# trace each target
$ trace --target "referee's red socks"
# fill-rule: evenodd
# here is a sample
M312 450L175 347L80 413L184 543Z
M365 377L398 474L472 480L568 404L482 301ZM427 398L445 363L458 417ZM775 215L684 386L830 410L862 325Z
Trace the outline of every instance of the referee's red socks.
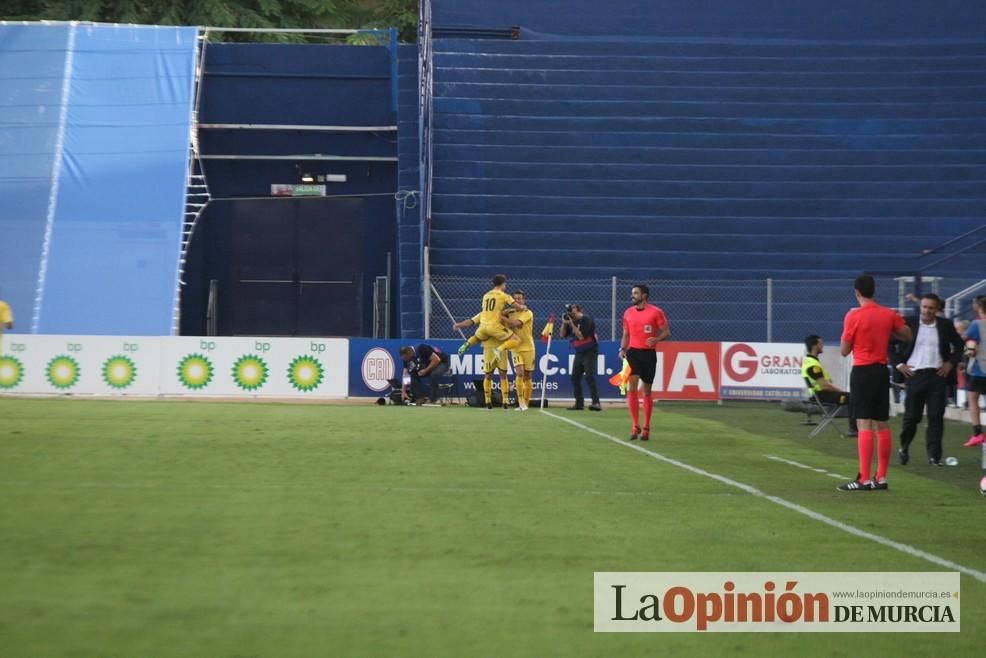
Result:
M876 477L879 480L886 478L892 453L893 438L890 428L878 430L877 437L878 467Z
M639 427L639 392L635 390L633 391L628 391L627 396L628 406L633 423L634 429ZM649 419L649 410L646 415Z
M858 433L859 473L859 482L866 482L870 480L872 473L871 469L874 443L874 432L871 430L864 430L860 429Z
M651 419L653 404L653 393L644 394L643 400L644 418L644 427L649 429Z

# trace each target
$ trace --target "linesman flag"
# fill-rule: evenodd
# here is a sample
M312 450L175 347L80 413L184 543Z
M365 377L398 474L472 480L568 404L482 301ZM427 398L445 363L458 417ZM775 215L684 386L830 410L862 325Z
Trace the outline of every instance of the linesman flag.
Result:
M608 381L613 385L619 387L621 395L626 395L627 383L631 373L631 369L628 360L624 357L622 365L622 370L611 377Z
M554 327L555 315L556 314L552 313L541 334L541 338L542 342L547 343L553 332Z

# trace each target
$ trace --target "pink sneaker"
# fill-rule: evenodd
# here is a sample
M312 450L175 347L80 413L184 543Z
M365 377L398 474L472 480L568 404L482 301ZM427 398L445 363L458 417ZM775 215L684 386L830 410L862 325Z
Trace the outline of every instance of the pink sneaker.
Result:
M983 444L986 440L986 434L982 433L974 435L970 437L968 441L963 444L963 447L974 447Z

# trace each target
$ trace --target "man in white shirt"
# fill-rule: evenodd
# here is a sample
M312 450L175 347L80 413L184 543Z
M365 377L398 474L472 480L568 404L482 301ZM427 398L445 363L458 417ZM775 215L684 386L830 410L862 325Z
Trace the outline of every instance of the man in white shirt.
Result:
M937 315L943 307L942 301L936 294L925 294L920 301L920 312L918 317L911 317L906 320L915 337L914 342L897 345L893 360L896 368L903 376L907 392L905 403L905 412L900 438L899 460L902 465L909 461L909 449L926 406L928 417L926 436L928 464L941 466L944 417L946 402L946 385L956 382L956 368L961 357L964 345L952 322Z

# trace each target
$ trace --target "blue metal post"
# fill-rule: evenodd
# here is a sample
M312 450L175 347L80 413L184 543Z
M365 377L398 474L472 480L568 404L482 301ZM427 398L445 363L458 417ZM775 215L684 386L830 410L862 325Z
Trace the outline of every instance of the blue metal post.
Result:
M395 115L398 111L399 92L398 79L398 34L396 28L389 28L389 41L391 72L391 82L392 108Z

